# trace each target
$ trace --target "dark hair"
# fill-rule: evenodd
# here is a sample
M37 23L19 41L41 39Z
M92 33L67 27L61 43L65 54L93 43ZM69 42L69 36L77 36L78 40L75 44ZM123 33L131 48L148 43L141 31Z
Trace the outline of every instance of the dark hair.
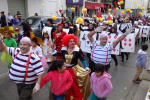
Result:
M39 16L37 15L39 14L35 13L36 16Z
M48 35L47 39L49 40L49 36L48 33L44 33L42 37L42 39L43 43L45 39L44 34L47 34Z
M64 25L65 28L69 28L69 24L68 22L65 22ZM65 23L66 25L67 23L68 27L65 27Z
M48 70L47 73L51 71L58 70L59 67L61 69L65 61L64 59L59 59L61 60L54 60L51 65L50 65Z
M32 38L31 41L35 43L39 43L38 42L36 38Z
M95 64L93 68L93 71L96 72L101 72L103 75L104 71L104 65L100 64Z
M90 30L94 30L94 26L95 25L91 23L87 26L89 27L91 24L93 27L93 29Z
M20 24L23 26L23 30L24 32L29 31L30 27L26 21L26 23L24 22Z
M145 51L148 49L148 45L146 44L142 44L141 48L144 52Z
M53 24L53 20L51 18L46 21L49 22L52 24Z

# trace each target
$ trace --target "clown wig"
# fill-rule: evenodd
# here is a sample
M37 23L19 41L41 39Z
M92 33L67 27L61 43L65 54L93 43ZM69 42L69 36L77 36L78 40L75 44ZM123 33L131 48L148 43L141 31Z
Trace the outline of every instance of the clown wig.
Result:
M75 46L77 44L78 40L78 38L72 34L68 34L64 36L62 42L64 46L68 47L68 42L69 44L70 39L74 39L75 43Z

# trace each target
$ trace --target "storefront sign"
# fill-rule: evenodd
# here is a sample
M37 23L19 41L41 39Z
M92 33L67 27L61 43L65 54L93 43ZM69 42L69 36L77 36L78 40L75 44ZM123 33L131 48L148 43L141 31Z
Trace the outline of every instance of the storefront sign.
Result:
M71 5L83 5L83 0L66 0L66 4Z
M99 6L95 6L95 3L86 3L85 6L86 9L100 9L100 7Z

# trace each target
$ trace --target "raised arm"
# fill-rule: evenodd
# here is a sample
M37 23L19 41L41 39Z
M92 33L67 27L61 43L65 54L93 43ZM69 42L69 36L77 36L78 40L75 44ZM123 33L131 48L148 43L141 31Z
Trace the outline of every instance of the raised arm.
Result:
M113 48L115 48L119 42L120 42L129 34L135 30L133 29L135 28L131 27L125 30L127 31L113 42Z
M91 43L94 41L93 35L96 33L101 32L103 32L101 31L105 28L103 26L99 26L101 27L97 27L94 31L92 31L87 35Z
M3 38L1 34L0 35L0 50L7 53L7 47L3 42Z

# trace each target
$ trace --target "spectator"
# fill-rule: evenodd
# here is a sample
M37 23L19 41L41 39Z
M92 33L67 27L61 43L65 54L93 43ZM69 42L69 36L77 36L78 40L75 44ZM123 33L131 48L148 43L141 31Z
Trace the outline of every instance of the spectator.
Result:
M21 30L18 28L16 28L15 31L16 32L19 34L15 34L15 38L14 38L17 44L18 47L20 42L20 41L22 38L22 36L19 31Z
M10 13L8 13L8 20L7 18L8 22L8 25L11 26L12 26L11 22L13 18L12 14L11 16Z
M5 14L4 16L4 11L2 11L1 14L1 22L0 20L1 27L3 27L7 26L6 19Z
M30 29L28 24L23 22L24 23L21 23L23 29L24 35L23 33L23 37L29 37L30 39L30 35L31 29Z
M15 25L19 23L20 22L17 16L18 15L14 15L13 25L14 24Z
M21 22L21 18L22 18L20 11L17 11L17 14L16 14L20 22Z
M38 14L36 12L34 16L38 16Z

